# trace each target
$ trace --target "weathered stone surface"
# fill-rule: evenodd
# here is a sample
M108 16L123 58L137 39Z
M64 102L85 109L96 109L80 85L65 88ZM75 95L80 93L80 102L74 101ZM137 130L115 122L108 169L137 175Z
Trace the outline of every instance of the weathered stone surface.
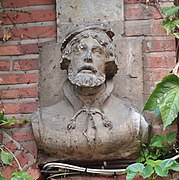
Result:
M97 0L99 1L93 0L57 0L57 22L58 28L57 26L58 41L59 43L61 38L63 39L67 32L71 31L75 27L79 25L85 24L96 23L102 23L107 25L111 27L116 34L120 35L124 33L124 27L123 23L124 17L124 8L123 1L119 0L115 0L111 3L110 4L108 0Z
M104 26L87 26L80 29L76 29L73 33L69 34L63 42L61 47L62 57L60 64L61 69L67 70L67 76L63 84L59 81L57 88L62 84L63 90L63 99L59 100L61 95L53 104L46 107L41 107L32 118L32 123L34 132L39 149L43 151L48 155L43 157L43 161L59 160L82 160L86 161L97 160L109 160L119 158L127 158L138 150L140 143L148 141L149 125L142 116L136 110L129 106L124 101L113 95L113 87L114 89L113 77L116 75L118 67L120 72L125 79L130 78L125 82L131 84L131 79L139 79L141 74L140 71L136 72L134 68L139 66L136 60L139 56L135 55L132 49L138 39L130 40L129 48L130 56L127 51L115 52L115 48L112 43L113 32L103 27ZM124 45L126 47L127 42L120 41L115 44L119 45L118 50L121 50ZM132 85L123 90L127 93L133 88ZM122 92L118 86L118 79L115 80L117 91ZM127 62L121 60L123 55L127 58ZM137 46L137 51L142 47ZM124 71L120 66L125 66ZM131 98L131 102L135 99ZM58 74L56 77L60 77ZM129 96L127 95L124 98Z
M117 37L119 38L113 39L115 40L114 44L116 44L116 53L118 57L118 61L119 69L117 73L114 78L114 82L115 86L114 89L114 93L116 96L121 98L128 102L132 106L140 110L142 109L143 101L143 73L142 66L143 68L142 51L142 38L123 38ZM42 49L41 55L40 66L40 100L41 106L47 106L52 105L61 100L63 96L62 85L66 78L66 71L61 70L60 67L61 54L60 49L61 44L54 44L46 46Z
M59 44L52 44L50 45L44 46L40 54L40 62L39 66L40 70L39 85L40 86L39 90L39 97L41 106L46 106L54 104L60 100L63 96L62 87L63 83L66 78L66 72L61 70L60 67L61 53Z
M106 0L97 0L99 1L93 0L57 0L57 9L59 20L59 21L68 22L88 22L103 21L122 20L123 20L123 2L118 0L112 0L114 1L112 3L108 3L110 2Z

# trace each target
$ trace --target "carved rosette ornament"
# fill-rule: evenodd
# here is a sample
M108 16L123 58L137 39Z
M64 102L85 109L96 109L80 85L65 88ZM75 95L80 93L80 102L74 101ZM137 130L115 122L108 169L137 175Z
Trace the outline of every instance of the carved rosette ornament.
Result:
M59 102L54 105L47 107L42 107L32 116L32 124L38 147L48 156L44 157L44 161L59 160L81 160L85 161L98 160L110 160L114 159L127 158L138 150L140 143L148 141L149 125L141 114L132 108L127 106L122 100L114 96L112 92L114 87L113 78L119 68L117 64L117 58L115 54L115 49L112 43L113 39L114 33L103 26L99 26L87 26L76 30L68 34L61 46L62 57L61 60L61 69L67 71L67 78L63 86L64 98Z

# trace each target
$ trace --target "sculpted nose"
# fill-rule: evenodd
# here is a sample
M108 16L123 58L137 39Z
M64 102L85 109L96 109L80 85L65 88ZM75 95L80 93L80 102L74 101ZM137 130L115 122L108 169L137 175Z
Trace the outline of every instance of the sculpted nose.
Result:
M87 62L92 62L92 58L91 51L88 51L85 56L84 61Z

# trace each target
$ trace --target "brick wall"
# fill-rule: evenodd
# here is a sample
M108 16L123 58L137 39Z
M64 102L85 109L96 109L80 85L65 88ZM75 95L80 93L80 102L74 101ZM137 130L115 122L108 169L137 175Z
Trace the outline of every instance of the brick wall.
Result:
M38 106L38 68L39 48L46 44L56 40L56 30L55 7L55 0L32 0L28 1L22 0L1 0L3 9L1 10L1 20L2 28L0 31L1 46L0 47L0 96L1 100L0 102L1 108L5 109L5 113L11 115L16 114L17 118L23 116L28 117L31 113L35 111ZM144 99L146 100L148 96L153 89L157 82L161 80L163 76L169 73L176 62L175 47L175 41L173 37L167 36L165 31L161 26L162 16L156 6L137 0L124 0L125 6L125 31L124 36L129 37L143 37L143 48L144 80ZM156 122L154 125L154 132L162 132L160 122ZM162 0L161 5L168 4L167 0ZM0 132L0 142L4 139Z
M29 117L29 115L35 111L38 106L38 72L39 50L43 45L56 40L55 5L55 0L32 0L28 1L20 0L0 0L3 9L0 10L1 16L0 20L2 27L0 31L0 39L1 43L0 50L0 107L4 109L6 114L10 116L16 115L17 118ZM20 164L21 168L26 170L34 163L37 156L37 150L30 123L13 127L10 129L4 127L2 132L0 129L0 142L13 152ZM0 167L2 174L9 178L12 171L18 167L16 162L14 160L13 163L14 167Z
M1 41L3 41L0 47L0 56L1 54L0 79L1 89L0 93L1 99L1 108L4 108L6 114L26 114L26 116L31 113L35 111L38 105L37 101L38 99L38 66L39 48L48 43L52 41L56 41L56 35L55 12L55 0L34 0L30 1L16 0L2 0L2 27L0 35Z

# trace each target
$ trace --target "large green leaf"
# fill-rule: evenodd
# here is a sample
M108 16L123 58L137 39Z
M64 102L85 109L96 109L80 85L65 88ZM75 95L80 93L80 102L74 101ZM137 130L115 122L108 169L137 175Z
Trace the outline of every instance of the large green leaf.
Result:
M179 111L179 79L176 75L172 74L169 75L163 78L163 80L159 83L158 83L156 87L150 96L145 105L143 110L146 110L153 111L158 107L160 110L162 118L162 120L164 124L164 128L165 130L167 126L171 124L178 115Z
M127 172L126 179L127 180L133 180L134 178L137 174L138 173L129 172L128 174Z
M154 166L156 174L161 177L168 176L168 170L167 169L163 169L159 166L156 166L155 168Z
M135 173L142 172L144 168L144 165L141 163L135 163L130 165L125 169L128 171L134 172Z
M144 178L145 179L151 176L154 172L154 170L152 166L147 165L144 169L142 173L141 174Z
M174 6L170 7L164 8L161 10L162 13L168 16L172 16L176 14L178 12L179 8L179 6Z

